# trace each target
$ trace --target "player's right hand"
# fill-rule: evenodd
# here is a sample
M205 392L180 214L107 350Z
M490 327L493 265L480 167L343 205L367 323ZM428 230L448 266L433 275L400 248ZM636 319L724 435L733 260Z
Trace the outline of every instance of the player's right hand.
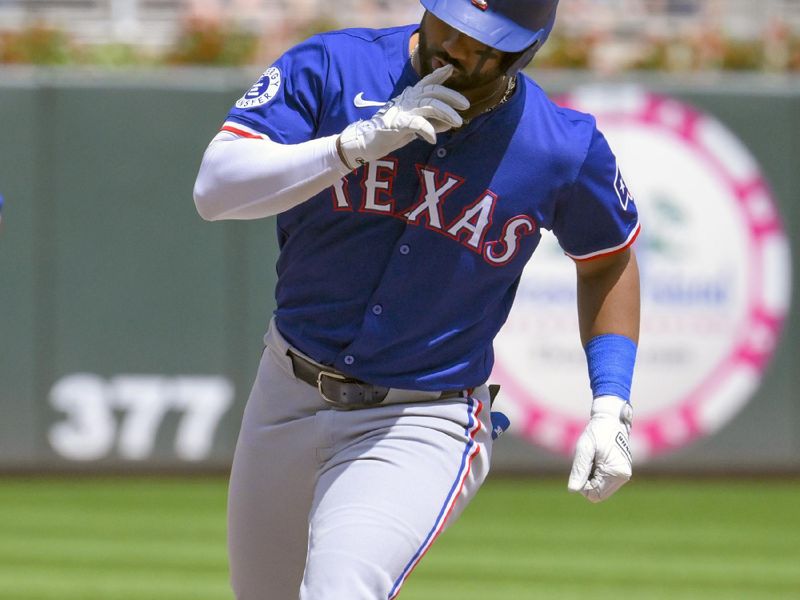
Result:
M381 108L371 119L352 123L340 134L337 144L341 157L348 167L354 168L381 157L407 144L418 137L432 144L436 144L436 134L462 125L463 121L458 112L466 110L471 104L461 93L441 85L452 75L453 65L445 65L423 78L416 84L407 88Z

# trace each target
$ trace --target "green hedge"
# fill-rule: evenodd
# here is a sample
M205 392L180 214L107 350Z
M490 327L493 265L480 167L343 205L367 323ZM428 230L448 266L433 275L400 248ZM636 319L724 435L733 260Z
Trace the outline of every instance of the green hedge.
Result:
M566 33L556 30L536 60L539 68L570 69L653 70L679 72L710 71L739 71L800 72L800 35L786 28L766 31L760 38L746 39L732 38L715 29L690 34L623 40L630 48L626 56L613 65L598 65L598 47L619 41L606 35ZM45 24L34 24L20 30L0 32L0 64L127 66L187 65L234 66L265 62L264 37L250 28L223 21L193 19L184 22L171 45L161 52L149 51L135 45L118 44L88 45L79 43L65 31ZM318 31L336 28L340 25L330 18L319 17L295 27L289 34L299 41Z

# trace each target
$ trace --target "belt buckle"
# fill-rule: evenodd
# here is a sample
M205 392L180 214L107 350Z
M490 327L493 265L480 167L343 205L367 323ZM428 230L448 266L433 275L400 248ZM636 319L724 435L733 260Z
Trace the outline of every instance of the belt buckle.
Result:
M326 396L323 390L323 377L328 377L343 382L347 382L350 378L342 374L323 370L320 370L317 376L317 387L320 395L327 404L340 408L349 406Z

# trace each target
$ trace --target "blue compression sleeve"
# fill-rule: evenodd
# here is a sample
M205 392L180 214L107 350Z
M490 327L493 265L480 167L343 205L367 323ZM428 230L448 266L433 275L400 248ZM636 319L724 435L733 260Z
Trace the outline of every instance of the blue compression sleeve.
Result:
M592 338L585 346L591 389L595 398L604 395L613 395L630 402L630 391L637 349L636 344L628 337L616 334L604 334Z

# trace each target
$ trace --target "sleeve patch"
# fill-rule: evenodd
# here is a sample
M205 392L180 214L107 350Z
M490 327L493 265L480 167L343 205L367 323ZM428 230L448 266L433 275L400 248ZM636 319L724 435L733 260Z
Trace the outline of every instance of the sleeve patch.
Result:
M625 182L618 166L617 165L614 185L616 194L620 202L620 204L623 210L627 211L629 203L634 202L633 195Z
M258 80L240 99L236 101L235 106L240 109L248 109L257 108L265 105L277 95L281 85L281 73L279 69L273 66L267 69Z

